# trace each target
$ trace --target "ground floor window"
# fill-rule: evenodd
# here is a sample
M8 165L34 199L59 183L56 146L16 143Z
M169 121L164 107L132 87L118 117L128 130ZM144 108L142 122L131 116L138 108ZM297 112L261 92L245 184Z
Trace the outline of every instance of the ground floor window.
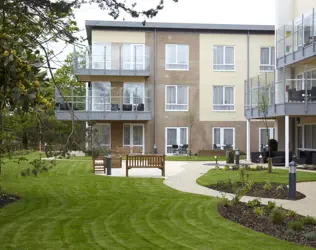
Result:
M263 148L264 146L265 148L267 144L268 146L268 141L275 138L275 129L273 128L259 128L259 150L260 152Z
M297 141L298 149L316 149L316 124L308 124L306 125L302 125L297 127Z
M109 149L111 148L111 124L107 123L99 123L94 126L92 130L92 139L93 139L92 143L93 147L97 147L97 148L101 147L105 147Z
M177 148L183 147L183 145L188 145L188 128L186 127L167 127L166 130L166 136L165 134L166 140L166 154L173 154L174 152L175 146L177 146Z
M123 127L123 143L124 147L134 147L141 148L141 151L144 152L144 125L142 124L124 124Z
M213 149L223 149L228 148L235 149L235 128L224 128L216 127L214 128L213 129L213 137L212 135L213 141Z

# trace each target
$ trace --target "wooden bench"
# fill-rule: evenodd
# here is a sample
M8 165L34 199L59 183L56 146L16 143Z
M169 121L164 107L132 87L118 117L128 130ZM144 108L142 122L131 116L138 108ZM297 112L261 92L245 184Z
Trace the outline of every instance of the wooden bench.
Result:
M162 173L162 176L165 176L165 155L156 155L158 154L150 155L132 155L128 154L126 157L126 175L128 178L128 170L134 168L156 168L161 169Z

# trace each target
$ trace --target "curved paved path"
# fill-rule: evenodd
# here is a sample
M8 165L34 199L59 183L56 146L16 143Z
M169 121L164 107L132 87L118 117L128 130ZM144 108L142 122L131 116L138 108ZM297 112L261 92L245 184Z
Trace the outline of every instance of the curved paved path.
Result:
M191 193L216 197L221 197L222 193L199 185L195 182L199 177L207 172L214 167L210 166L206 166L199 162L195 162L183 165L183 171L180 172L172 176L168 176L164 182L167 185L171 187L180 191ZM270 201L275 201L278 206L282 206L287 209L291 209L295 211L300 214L305 215L316 216L316 182L307 182L303 183L297 183L297 191L299 191L306 195L306 198L298 201L283 200L275 199L260 198L262 203L266 204ZM242 201L246 202L255 198L256 197L243 196ZM225 195L229 198L233 198L233 195L226 193Z

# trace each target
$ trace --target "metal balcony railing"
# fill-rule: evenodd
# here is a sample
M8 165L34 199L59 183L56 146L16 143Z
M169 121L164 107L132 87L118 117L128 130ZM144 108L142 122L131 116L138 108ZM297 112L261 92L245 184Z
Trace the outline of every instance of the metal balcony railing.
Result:
M86 72L86 70L98 72L111 75L120 74L126 75L133 74L144 74L146 75L150 73L151 58L150 57L150 48L142 44L110 44L102 46L99 45L97 46L88 47L84 50L79 51L75 48L73 59L75 73Z
M56 97L56 110L63 111L68 111L72 109L75 111L79 111L100 112L100 111L107 112L151 112L151 97L126 96L66 96L64 97Z
M293 104L298 103L298 104L305 103L316 103L316 79L288 79L261 86L258 82L250 81L250 84L246 83L245 88L245 97L246 95L245 109L251 109L255 108L262 109L263 105L267 105L269 106L289 103Z
M300 50L314 44L316 41L316 26L315 28L316 20L316 14L314 8L308 12L300 16L293 20L289 23L278 28L276 32L277 42L277 57L278 59Z

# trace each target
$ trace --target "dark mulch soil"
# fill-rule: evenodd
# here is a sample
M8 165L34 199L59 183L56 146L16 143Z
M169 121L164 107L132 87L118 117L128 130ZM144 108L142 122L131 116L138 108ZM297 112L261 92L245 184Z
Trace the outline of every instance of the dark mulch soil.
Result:
M0 191L0 208L1 208L8 204L18 200L19 198L18 196L10 194L2 193Z
M264 216L258 216L254 214L253 209L249 207L244 203L239 203L238 205L234 205L227 207L220 205L217 207L219 213L225 218L237 223L245 226L252 229L266 234L280 239L289 241L294 242L298 244L304 245L316 248L316 240L309 241L305 238L305 234L311 232L316 232L316 225L304 225L304 228L300 231L288 230L288 223L300 220L304 216L297 215L293 217L286 217L285 222L281 224L273 224L270 219L267 208ZM264 205L260 207L265 207Z
M289 193L288 187L284 184L276 183L270 183L271 185L271 189L269 190L265 190L264 187L266 183L254 183L252 187L245 195L250 196L265 198L284 199L289 199L288 195ZM222 192L230 193L234 193L233 191L233 187L231 184L223 182L218 182L217 184L213 184L206 187ZM296 192L296 200L298 200L302 199L306 197L305 195L299 192ZM239 183L234 183L239 187L243 186L242 185L242 184L238 182ZM279 188L282 186L282 189Z
M312 171L316 171L316 167L297 167L297 169L306 170Z

